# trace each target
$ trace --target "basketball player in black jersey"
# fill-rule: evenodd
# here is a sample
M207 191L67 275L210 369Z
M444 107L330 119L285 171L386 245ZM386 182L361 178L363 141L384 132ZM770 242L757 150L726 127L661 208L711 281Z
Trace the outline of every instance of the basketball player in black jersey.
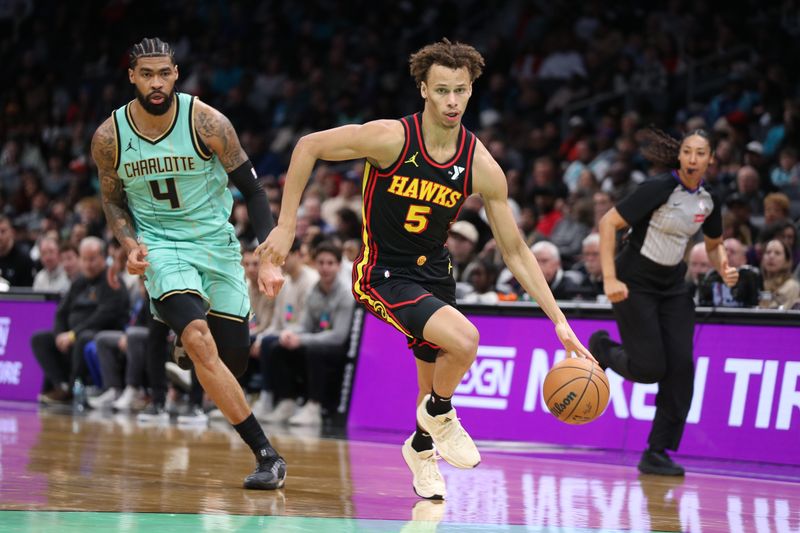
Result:
M536 261L522 239L507 202L507 183L503 171L480 141L460 123L472 90L472 83L481 73L484 60L474 47L445 40L424 47L410 57L410 69L425 102L423 112L397 120L379 120L361 125L350 125L311 134L300 139L290 160L279 223L258 250L262 260L282 265L294 237L298 203L317 159L338 161L367 158L363 185L363 248L353 268L354 296L368 309L407 336L416 359L419 388L416 431L403 445L403 456L414 474L413 487L421 498L444 499L445 484L436 464L436 451L447 461L458 468L473 468L481 461L479 452L459 421L449 399L476 357L479 335L474 325L455 308L455 286L445 242L448 228L468 195L481 194L498 245L510 270L554 323L556 334L568 352L591 358L591 354L576 337L554 299ZM266 268L258 283L269 296L278 286Z
M648 442L638 467L642 473L679 476L684 475L684 469L670 458L665 450L678 450L692 400L694 375L693 340L695 315L692 297L684 280L687 268L684 258L688 242L701 228L710 262L728 286L734 286L738 279L737 269L730 267L725 249L722 244L722 225L720 201L703 186L703 177L714 154L709 136L704 130L691 131L680 142L657 129L646 132L651 140L641 152L651 161L672 170L651 178L604 215L599 224L600 250L605 293L612 304L622 343L612 341L606 331L595 332L590 339L590 348L604 369L610 368L630 381L658 384L656 412ZM631 227L626 245L615 259L616 232Z

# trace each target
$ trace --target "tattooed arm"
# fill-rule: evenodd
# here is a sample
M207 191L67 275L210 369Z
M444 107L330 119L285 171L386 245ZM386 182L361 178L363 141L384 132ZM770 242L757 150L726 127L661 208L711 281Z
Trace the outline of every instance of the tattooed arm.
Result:
M194 112L195 116L195 126L199 135L206 146L216 154L227 173L231 173L249 159L241 146L235 130L229 119L219 111L199 100L195 100Z
M217 156L228 174L230 180L241 192L246 202L249 218L259 243L263 242L274 224L273 219L265 193L259 183L254 169L241 146L236 133L231 123L222 113L207 105L197 101L195 108L195 122L198 134L203 141Z
M205 145L216 154L228 175L230 181L234 183L245 198L249 218L259 243L263 243L275 223L265 193L258 181L256 173L246 154L242 148L235 130L228 118L214 108L196 99L194 109L194 122L197 133ZM283 284L283 278L281 269L267 260L261 259L259 269L259 288L269 297L275 297Z
M114 130L113 122L110 117L98 128L93 137L91 146L92 156L97 166L100 180L103 209L108 223L117 239L126 250L128 257L128 271L133 274L143 274L145 268L150 265L144 258L147 254L147 249L144 244L138 242L134 224L127 203L122 182L115 167L117 155L117 141Z

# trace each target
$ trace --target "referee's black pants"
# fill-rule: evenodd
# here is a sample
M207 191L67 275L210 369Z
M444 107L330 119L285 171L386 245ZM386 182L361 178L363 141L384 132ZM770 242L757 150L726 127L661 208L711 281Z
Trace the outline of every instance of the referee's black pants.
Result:
M631 289L626 300L613 304L614 315L621 335L622 345L612 342L609 351L610 368L628 380L643 383L659 383L656 399L656 413L648 440L650 448L656 450L677 450L681 440L692 399L694 376L693 339L695 320L694 304L688 291L670 291L665 293L647 292Z

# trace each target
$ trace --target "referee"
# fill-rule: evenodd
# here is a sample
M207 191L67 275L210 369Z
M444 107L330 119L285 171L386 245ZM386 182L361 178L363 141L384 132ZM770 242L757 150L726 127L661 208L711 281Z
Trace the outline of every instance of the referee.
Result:
M710 262L728 286L736 285L738 272L730 266L722 242L721 202L703 186L703 176L714 155L710 137L704 130L692 130L679 141L659 130L652 129L647 132L650 141L642 151L647 159L663 168L675 169L649 179L603 216L599 224L600 250L605 293L612 305L623 344L611 340L606 330L594 332L589 341L590 350L601 365L632 381L659 384L656 400L656 412L648 442L638 467L642 473L676 476L684 475L684 469L670 458L665 450L678 450L693 395L694 363L693 357L694 305L684 280L687 268L684 258L689 241L701 228ZM630 227L626 244L615 260L616 232Z

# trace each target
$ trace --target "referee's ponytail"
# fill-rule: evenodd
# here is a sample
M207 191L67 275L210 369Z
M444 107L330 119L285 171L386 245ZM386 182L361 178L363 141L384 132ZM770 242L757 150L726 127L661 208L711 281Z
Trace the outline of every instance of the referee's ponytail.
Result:
M679 159L678 158L681 146L684 140L692 136L696 135L706 139L712 152L714 148L710 134L705 129L696 129L686 133L680 140L676 139L662 130L651 126L644 131L642 135L643 145L641 149L641 153L647 160L656 165L672 169L676 169L680 167Z

